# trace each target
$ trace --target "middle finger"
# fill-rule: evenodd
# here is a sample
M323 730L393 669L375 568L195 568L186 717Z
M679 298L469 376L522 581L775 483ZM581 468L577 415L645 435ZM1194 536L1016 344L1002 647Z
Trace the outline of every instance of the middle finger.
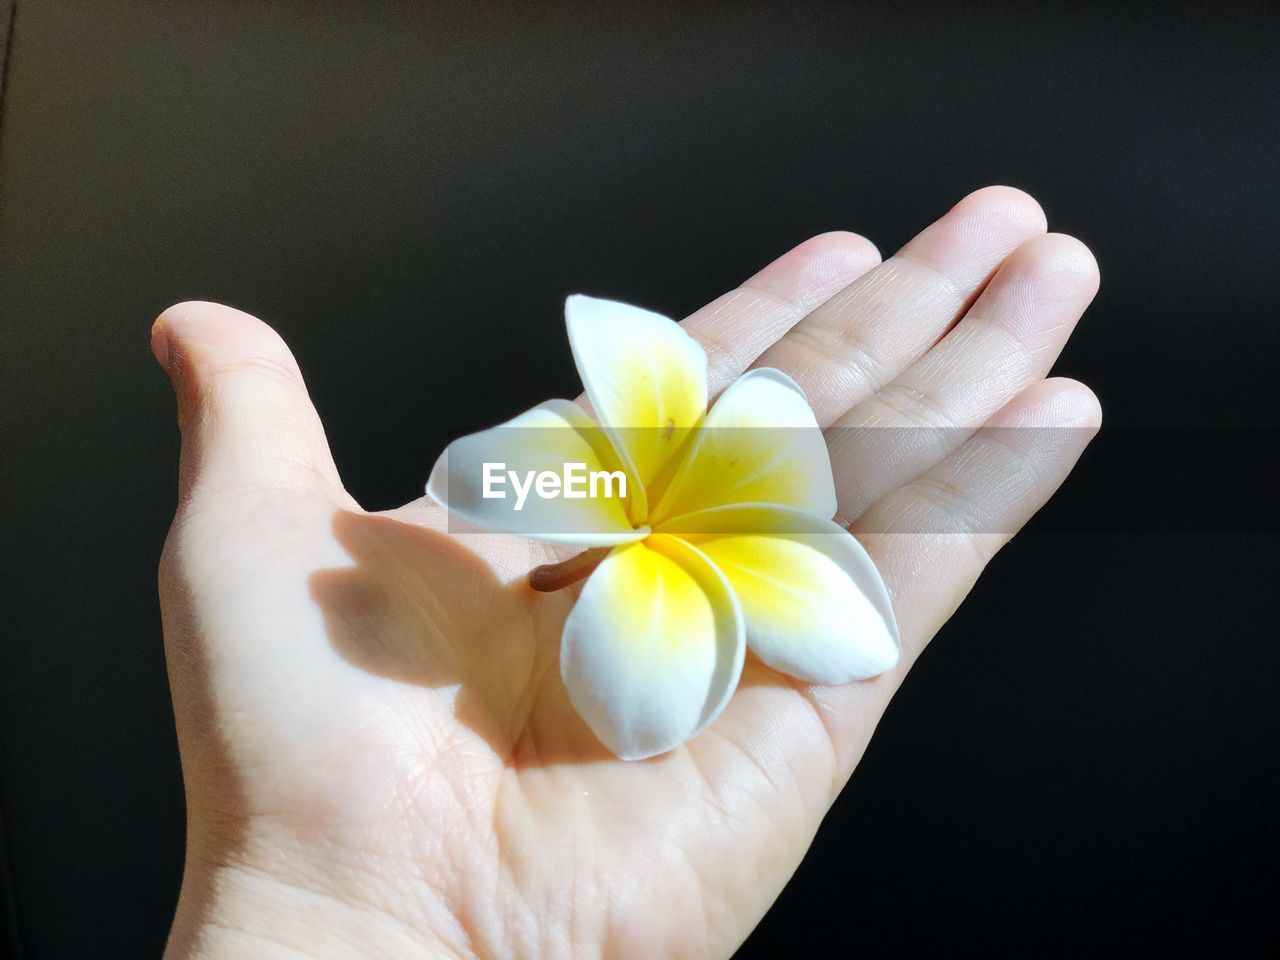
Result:
M968 306L1002 261L1024 241L1047 230L1044 214L1034 199L1014 187L992 186L971 193L884 263L873 269L812 311L755 361L755 367L776 367L793 378L805 391L821 426L830 425L839 415L889 381L940 339Z

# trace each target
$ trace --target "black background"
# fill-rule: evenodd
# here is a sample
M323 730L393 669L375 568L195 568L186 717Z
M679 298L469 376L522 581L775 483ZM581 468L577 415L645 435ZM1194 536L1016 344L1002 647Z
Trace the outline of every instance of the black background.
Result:
M984 5L536 6L18 2L0 131L0 354L3 520L0 794L7 862L4 913L13 947L30 958L157 955L179 884L184 817L153 577L175 496L177 437L168 385L147 351L149 322L173 300L219 299L262 316L283 332L302 364L350 490L369 509L414 498L445 440L577 387L560 317L565 293L583 289L683 316L815 231L853 228L889 253L972 188L1000 181L1032 191L1057 229L1084 238L1100 260L1103 290L1056 369L1094 386L1108 424L1056 501L1007 549L909 678L797 876L740 954L752 958L807 953L1038 952L1276 943L1278 672L1277 382L1280 143L1277 20L1258 7L1207 4L1156 11Z

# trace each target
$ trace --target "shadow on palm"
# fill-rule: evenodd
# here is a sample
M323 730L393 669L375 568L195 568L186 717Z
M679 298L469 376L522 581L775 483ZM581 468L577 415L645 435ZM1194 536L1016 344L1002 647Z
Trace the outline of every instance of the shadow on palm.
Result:
M551 594L534 592L522 576L502 583L491 564L449 534L386 516L339 510L332 521L335 537L354 562L348 567L319 570L310 577L311 594L323 612L331 644L356 668L405 684L443 692L456 688L453 711L460 726L481 739L503 765L514 769L572 763L617 762L573 708L559 672L560 633L581 585ZM735 700L749 699L751 688L794 694L796 684L749 656ZM660 762L661 756L637 765Z
M513 767L606 760L612 758L573 709L558 672L560 630L572 604L572 596L535 594L521 578L502 584L490 564L448 534L383 516L339 510L333 521L334 536L353 559L352 567L317 571L311 578L312 595L323 611L331 642L344 658L358 668L407 684L441 690L457 688L454 711L458 722L484 741L503 764Z

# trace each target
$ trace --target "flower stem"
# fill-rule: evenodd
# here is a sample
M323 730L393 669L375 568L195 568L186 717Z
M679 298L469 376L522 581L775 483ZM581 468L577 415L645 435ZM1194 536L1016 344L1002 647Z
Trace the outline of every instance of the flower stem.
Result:
M540 592L554 592L565 588L589 576L610 551L612 547L600 547L587 550L560 563L540 565L529 572L528 581L531 588Z

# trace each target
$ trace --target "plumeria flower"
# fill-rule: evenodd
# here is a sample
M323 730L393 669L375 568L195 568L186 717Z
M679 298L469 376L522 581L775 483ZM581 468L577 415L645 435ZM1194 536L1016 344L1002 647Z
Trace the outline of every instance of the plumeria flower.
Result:
M737 379L708 410L707 359L703 348L671 319L622 303L575 294L565 304L572 353L598 424L581 405L565 400L551 400L497 427L461 438L450 445L433 469L426 491L455 516L490 530L590 548L562 563L538 568L529 575L534 589L557 590L588 576L562 630L560 669L574 707L604 744L623 759L641 759L671 750L698 734L720 714L737 686L748 647L766 665L804 681L833 684L872 677L893 667L899 659L899 637L887 589L867 553L850 533L832 520L837 502L826 443L802 389L779 370L756 368ZM602 480L592 495L566 496L570 483L531 489L536 474L565 475L569 463ZM518 487L527 494L517 508L514 492Z

